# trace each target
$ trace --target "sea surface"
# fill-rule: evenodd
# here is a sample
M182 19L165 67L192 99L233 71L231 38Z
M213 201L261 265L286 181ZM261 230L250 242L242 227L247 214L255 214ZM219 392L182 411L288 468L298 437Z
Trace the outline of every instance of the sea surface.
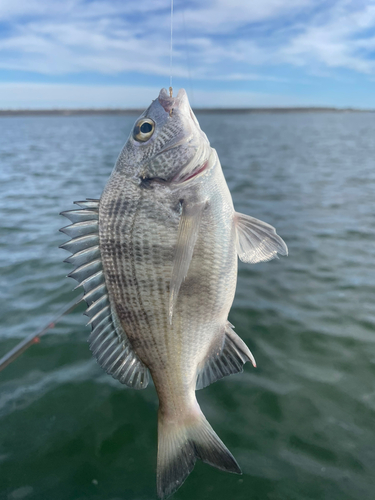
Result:
M237 210L273 224L289 247L289 257L262 264L240 265L236 297L229 318L258 361L256 369L246 363L244 373L228 377L197 393L200 405L215 430L235 456L243 469L243 476L227 474L200 462L181 489L174 495L174 500L374 500L375 494L375 113L303 113L197 114L202 127L217 150ZM150 500L156 498L157 400L153 386L141 392L128 389L100 370L87 347L88 329L81 304L36 344L0 373L0 500ZM58 213L73 208L72 201L99 197L136 116L95 116L1 117L0 127L0 357L27 336L51 321L59 310L80 294L73 280L66 277L72 267L62 262L69 254L58 247L67 238L57 230L68 222Z

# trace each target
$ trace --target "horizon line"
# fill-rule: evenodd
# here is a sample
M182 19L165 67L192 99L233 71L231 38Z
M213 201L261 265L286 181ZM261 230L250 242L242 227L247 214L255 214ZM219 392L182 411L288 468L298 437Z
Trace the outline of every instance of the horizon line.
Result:
M19 109L0 109L0 116L57 115L67 116L74 115L112 114L127 115L140 114L144 112L144 108L57 108L35 109L21 108ZM203 113L211 113L215 114L222 113L245 113L260 112L264 113L271 112L359 112L375 112L375 109L367 108L323 106L283 106L277 107L273 106L271 107L257 107L235 108L222 108L218 107L206 108L194 108L194 112Z

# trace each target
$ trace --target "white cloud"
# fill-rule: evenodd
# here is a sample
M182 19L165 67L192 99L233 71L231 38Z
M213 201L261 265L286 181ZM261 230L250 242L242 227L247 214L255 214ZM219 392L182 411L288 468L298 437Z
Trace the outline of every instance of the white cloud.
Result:
M368 31L375 28L375 3L371 2L366 5L361 2L352 2L341 2L329 11L320 16L310 25L306 25L304 30L299 34L291 39L289 43L280 50L280 56L286 61L298 65L305 65L310 63L321 64L326 67L333 68L341 67L364 73L373 73L375 69L375 62L372 54L374 47L374 38L368 36Z
M0 39L0 68L31 71L55 75L88 71L111 74L129 71L160 75L168 73L169 57L169 3L164 0L144 0L140 2L122 0L85 2L81 0L52 1L48 0L9 0L0 3L0 17L12 20L10 33ZM223 64L261 65L272 59L272 51L266 50L256 39L252 40L249 25L279 19L281 15L292 19L295 14L312 4L314 0L264 0L260 2L245 2L241 0L213 0L204 2L198 2L183 11L182 6L175 2L176 7L174 31L175 35L174 68L175 76L186 76L186 43L190 48L194 74L198 79L219 74ZM237 67L233 73L246 73ZM243 28L245 32L237 36L237 30ZM220 34L231 37L219 39ZM189 34L185 39L185 26Z
M10 19L13 20L34 16L42 16L45 18L52 18L58 16L62 16L77 19L100 18L122 14L147 13L157 11L167 7L165 0L146 0L142 2L119 0L101 0L87 2L84 0L65 0L62 2L59 0L3 0L0 4L0 18L4 20Z
M252 23L258 23L262 21L270 20L284 16L293 16L295 12L312 5L314 0L264 0L260 1L226 0L216 0L207 2L201 2L192 8L186 9L185 14L186 22L200 32L214 34L231 32L239 27Z
M245 82L260 81L287 83L290 79L272 75L280 66L297 67L320 76L326 74L337 78L334 73L341 68L368 75L375 74L374 56L375 39L371 32L375 27L375 0L338 0L332 3L321 0L217 0L195 1L183 10L183 1L175 2L175 23L174 76L185 78L191 75L196 80ZM113 75L128 72L169 76L169 0L144 0L140 2L132 0L98 0L88 3L82 0L4 0L0 4L0 17L4 23L8 22L8 28L0 38L0 69L23 71L55 76L72 75L86 72Z

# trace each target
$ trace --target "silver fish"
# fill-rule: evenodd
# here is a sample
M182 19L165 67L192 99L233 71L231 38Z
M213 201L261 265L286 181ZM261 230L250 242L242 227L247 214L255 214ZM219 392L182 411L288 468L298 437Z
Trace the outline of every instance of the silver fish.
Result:
M205 418L197 402L195 392L223 377L243 370L243 364L250 360L255 367L255 360L245 343L236 335L227 319L234 297L237 278L237 255L243 262L252 263L271 260L279 254L287 256L287 247L273 227L254 218L235 212L218 157L198 123L183 89L173 98L163 88L158 97L137 121L118 159L100 200L88 199L77 203L81 208L63 213L73 224L61 230L73 239L61 246L74 254L66 260L77 267L70 275L83 286L92 330L89 338L90 348L102 368L120 382L136 389L146 388L151 374L159 399L158 426L157 491L160 498L165 498L178 489L192 470L197 459L228 472L241 473L239 465Z

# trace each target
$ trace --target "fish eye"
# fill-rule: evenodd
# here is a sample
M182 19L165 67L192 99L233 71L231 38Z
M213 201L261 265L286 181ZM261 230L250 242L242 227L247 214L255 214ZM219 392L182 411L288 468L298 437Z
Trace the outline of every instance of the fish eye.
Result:
M133 137L136 141L143 142L147 141L153 134L155 129L155 125L154 121L149 118L141 118L136 124L133 131Z

